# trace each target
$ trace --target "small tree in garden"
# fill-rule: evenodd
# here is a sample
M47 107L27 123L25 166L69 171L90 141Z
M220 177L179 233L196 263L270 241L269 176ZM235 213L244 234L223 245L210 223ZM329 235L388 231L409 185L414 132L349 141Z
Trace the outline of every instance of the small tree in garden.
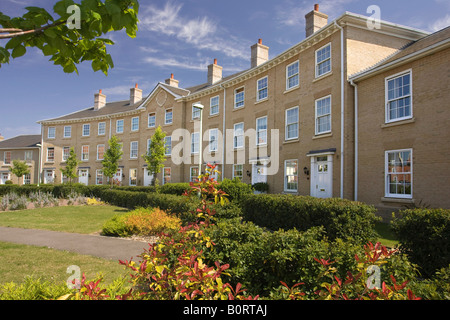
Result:
M24 161L17 160L13 160L13 165L10 169L10 171L20 179L22 177L30 172L29 168L26 162Z
M111 189L114 183L113 178L116 173L118 169L118 162L123 154L122 148L118 138L114 135L109 139L108 143L109 147L106 151L104 155L104 159L102 160L103 170L104 175L109 178Z
M76 170L78 166L79 162L76 154L73 147L71 147L69 156L66 161L66 165L65 168L60 169L64 176L68 178L69 180L69 184L71 185L73 180L79 176L76 174Z
M159 125L151 139L150 145L148 149L148 152L142 155L143 158L148 165L147 169L149 174L153 175L152 184L154 186L159 184L157 180L156 175L161 172L161 170L164 166L164 162L167 160L165 155L166 151L165 146L165 141L166 133L162 131L161 127Z

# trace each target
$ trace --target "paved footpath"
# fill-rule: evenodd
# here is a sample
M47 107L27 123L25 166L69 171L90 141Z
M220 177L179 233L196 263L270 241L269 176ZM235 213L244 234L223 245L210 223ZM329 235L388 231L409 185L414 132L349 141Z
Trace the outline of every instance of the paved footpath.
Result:
M130 260L132 257L134 261L140 261L139 255L143 253L145 249L149 248L148 243L139 241L95 235L91 235L40 230L4 227L0 227L0 241L45 247L74 252L81 254L89 255L112 260Z

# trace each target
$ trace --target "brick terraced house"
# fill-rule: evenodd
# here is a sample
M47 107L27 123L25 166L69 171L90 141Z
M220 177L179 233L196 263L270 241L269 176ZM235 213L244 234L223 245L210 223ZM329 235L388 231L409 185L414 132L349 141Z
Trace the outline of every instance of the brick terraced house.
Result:
M53 175L53 181L58 183L64 180L59 169L63 166L70 147L74 147L81 162L78 169L79 182L87 184L106 184L101 163L109 138L115 134L122 141L124 153L116 177L124 185L147 185L151 183L142 154L146 152L155 128L160 126L166 134L166 148L167 160L163 171L157 178L163 183L189 181L198 175L199 153L203 163L216 163L221 174L219 179L239 177L246 183L267 182L271 193L287 193L325 197L338 197L361 200L382 207L393 207L423 199L435 206L449 207L449 131L448 80L450 75L448 49L449 29L433 34L388 22L382 21L379 29L368 27L368 17L346 12L331 23L317 5L306 16L306 39L269 60L269 48L260 40L250 48L251 55L250 68L226 77L222 76L223 69L216 60L208 67L205 83L185 89L173 76L157 84L148 96L144 96L138 86L131 88L129 99L111 102L100 92L94 95L94 106L59 117L40 121L42 133L42 169L44 179Z

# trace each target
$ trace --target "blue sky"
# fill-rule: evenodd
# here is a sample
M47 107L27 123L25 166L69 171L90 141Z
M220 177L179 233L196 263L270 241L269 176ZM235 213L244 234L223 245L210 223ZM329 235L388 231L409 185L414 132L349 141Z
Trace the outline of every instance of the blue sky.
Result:
M116 44L108 48L115 65L107 77L102 72L93 72L89 62L79 65L79 74L65 74L60 66L55 66L37 50L29 49L26 55L0 67L0 132L6 139L22 134L40 134L40 127L35 121L59 116L92 106L95 94L100 88L107 97L107 102L129 99L129 90L136 82L147 96L158 82L164 82L172 72L182 88L205 83L207 78L207 67L216 57L223 68L224 77L250 67L250 48L260 37L269 48L271 58L281 53L305 38L304 15L313 9L314 3L320 3L320 11L328 14L331 21L347 11L368 16L367 9L371 4L380 6L382 20L433 32L450 25L450 0L385 0L381 1L333 0L229 0L225 1L209 0L168 0L140 0L139 29L136 39L128 38L124 32L116 32L109 36ZM9 16L23 15L25 6L42 6L50 12L55 0L1 0L0 11ZM5 46L5 41L0 39L0 45Z

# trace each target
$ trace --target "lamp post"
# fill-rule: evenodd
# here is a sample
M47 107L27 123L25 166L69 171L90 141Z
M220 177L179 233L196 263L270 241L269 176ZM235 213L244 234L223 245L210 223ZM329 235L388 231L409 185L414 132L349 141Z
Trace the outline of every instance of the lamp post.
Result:
M193 108L201 110L200 111L200 115L199 119L200 123L199 132L199 173L197 174L201 175L202 169L202 139L203 135L202 130L202 118L204 106L201 104L197 103L193 105Z
M38 144L35 145L39 148L38 166L38 180L37 184L38 188L40 186L41 176L41 149L42 145L38 143Z

